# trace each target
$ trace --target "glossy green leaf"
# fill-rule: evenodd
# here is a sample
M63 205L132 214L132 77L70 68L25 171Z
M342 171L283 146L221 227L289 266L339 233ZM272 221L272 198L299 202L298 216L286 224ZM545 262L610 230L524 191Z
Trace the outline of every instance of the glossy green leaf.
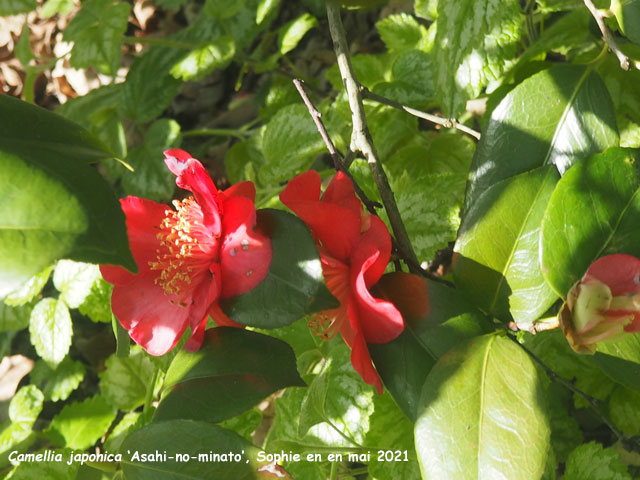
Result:
M627 38L636 43L640 44L640 0L613 0L611 3L611 10L614 14L617 20L621 30Z
M548 164L554 164L562 175L578 159L588 157L618 143L615 116L607 90L599 76L586 67L569 65L553 67L536 74L523 81L507 95L493 111L475 154L465 205L471 206L485 190L500 181Z
M127 171L123 173L122 184L127 194L151 199L157 201L165 201L171 198L176 187L174 175L165 167L163 151L172 148L177 148L181 142L181 136L180 125L173 119L159 119L150 126L145 135L145 139L143 144L131 150L125 160L134 168L133 172Z
M111 303L111 298L113 290L113 285L108 283L101 278L98 278L91 287L89 294L85 297L84 301L78 308L81 314L88 316L93 321L99 323L111 323L112 318Z
M184 81L201 79L216 69L225 67L234 57L236 45L234 39L228 36L220 36L214 40L192 51L173 66L170 71L172 76Z
M125 414L122 418L110 431L107 438L104 443L104 449L108 452L115 452L119 451L122 443L131 431L141 426L137 424L141 417L141 412L130 412Z
M279 210L264 209L257 212L257 227L271 239L273 254L270 268L266 278L256 287L248 293L220 301L220 306L231 319L244 325L266 328L274 328L290 324L305 315L322 310L339 307L338 303L325 286L322 268L315 244L307 228L301 220L290 214Z
M405 321L405 330L398 338L386 344L368 345L374 363L384 383L406 416L412 421L416 421L416 413L423 385L430 370L438 359L450 349L465 340L491 331L491 327L480 312L462 297L458 291L447 286L411 275L400 273L385 274L371 291L375 296L389 300L399 309Z
M72 333L72 321L67 306L63 301L48 297L41 300L34 308L31 313L29 330L30 332L31 341L40 357L53 367L60 363L68 353L71 343Z
M84 261L119 264L134 270L136 266L130 253L124 223L124 215L110 187L88 162L111 155L100 142L79 126L53 113L5 95L0 95L0 170L7 173L0 178L0 187L4 200L0 206L0 298L13 291L59 258L64 257Z
M489 478L508 478L512 480L541 478L545 469L550 439L547 409L542 379L529 356L512 341L504 337L487 334L460 345L441 358L429 375L423 388L415 431L416 448L424 478L484 479Z
M67 404L52 420L47 433L56 443L61 439L65 447L73 449L84 449L89 447L105 434L116 417L117 411L101 396L97 395L80 402Z
M38 4L36 0L0 0L0 16L14 15L19 13L28 12L36 9Z
M294 354L290 347L280 340L254 332L230 327L222 327L208 330L202 347L198 352L179 351L167 372L163 386L163 396L154 416L154 422L183 418L216 422L235 416L253 406L273 392L288 386L304 385L297 372Z
M460 228L455 248L457 255L454 264L454 274L457 286L481 309L504 320L512 318L518 323L532 322L548 309L557 297L546 283L538 265L540 229L544 213L558 178L557 170L552 166L545 166L498 182L486 190L468 210Z
M637 227L640 217L640 171L636 164L640 159L638 151L619 148L612 148L572 167L559 182L556 190L550 198L542 225L541 248L541 262L545 278L559 295L565 296L573 284L583 276L591 263L601 256L614 253L625 253L640 257L640 232Z
M317 19L309 13L305 13L288 22L279 29L278 34L278 49L281 55L285 55L296 47L309 30L317 26Z
M127 21L131 8L129 4L112 0L88 0L83 2L80 10L72 19L64 31L64 40L74 44L71 52L70 63L73 68L99 67L110 73L115 74L120 63L120 54L122 38L127 28Z
M329 424L334 427L326 429L327 436L327 443L340 445L351 446L362 444L370 426L369 418L373 412L373 399L375 392L371 386L365 384L360 376L353 368L350 361L351 351L346 345L341 345L332 349L319 375L316 376L307 391L301 406L298 435L302 438L314 425L323 424L318 428L325 429ZM317 428L315 434L319 433Z
M124 454L121 464L127 480L145 480L194 479L213 478L241 480L274 478L272 474L259 471L261 466L256 459L259 449L234 432L221 428L210 423L190 420L173 420L165 422L153 423L131 433L125 440L120 450ZM152 455L156 452L167 452L167 460L151 458L149 462L142 460L142 455ZM226 454L225 461L208 460L210 454ZM186 463L175 458L175 454L187 454L191 457ZM277 478L290 479L285 473ZM233 454L238 455L239 460L234 460ZM199 455L203 460L197 462ZM138 458L134 457L137 452Z
M280 4L280 0L260 0L257 8L256 15L256 24L260 25L264 20L272 14L276 13Z
M464 0L453 2L439 0L437 10L437 29L435 37L434 54L437 72L436 82L444 115L456 117L464 110L466 101L477 96L488 82L499 78L507 63L515 56L520 40L523 18L519 5L511 0Z
M100 373L100 389L104 397L115 407L124 411L131 411L143 404L148 387L153 378L156 367L152 361L139 346L134 346L131 350L129 355L125 358L120 358L115 354L110 356L106 362L106 369ZM155 386L154 391L159 391L160 383Z
M631 480L632 477L628 474L627 467L622 462L619 453L613 448L603 448L603 446L595 442L589 442L578 447L571 453L566 463L565 475L563 477L564 480Z
M62 362L53 370L45 361L40 361L36 362L33 369L30 373L32 383L40 387L45 396L46 400L56 402L62 400L66 400L73 391L77 389L83 379L84 379L86 370L83 363L73 360L67 355Z
M40 390L34 385L29 385L20 389L11 400L8 411L9 419L11 423L5 426L0 433L0 461L7 455L11 448L23 441L31 434L32 427L41 411L43 406L44 396Z
M599 342L596 353L593 357L594 362L602 369L607 376L616 382L634 390L640 393L640 334L629 334L616 341L608 342Z

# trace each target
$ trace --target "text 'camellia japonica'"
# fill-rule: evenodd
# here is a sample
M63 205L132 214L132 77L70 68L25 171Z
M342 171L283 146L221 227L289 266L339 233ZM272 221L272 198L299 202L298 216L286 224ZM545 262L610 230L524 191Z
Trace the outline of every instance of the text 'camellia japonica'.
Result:
M387 227L379 218L363 212L362 204L355 195L352 182L341 171L336 174L321 199L321 179L316 171L308 171L290 181L280 196L281 201L305 222L312 232L318 246L324 275L328 289L340 302L340 308L320 312L311 323L318 334L327 339L332 337L339 332L352 350L351 360L355 369L367 383L375 386L378 392L382 393L382 382L372 363L366 343L386 343L396 338L404 328L403 316L392 303L372 296L368 289L381 278L390 259L391 241Z
M272 258L271 242L267 237L256 230L255 188L252 182L239 183L223 191L218 191L202 164L183 150L173 149L165 152L165 164L175 176L177 186L193 194L184 200L172 202L176 210L150 200L131 196L120 200L125 215L130 246L139 270L139 274L133 274L120 267L102 265L101 270L104 279L115 286L112 297L113 313L135 341L152 355L163 355L174 347L189 326L192 334L185 347L192 351L201 347L208 314L220 325L234 324L218 307L218 300L243 294L254 288L266 277Z

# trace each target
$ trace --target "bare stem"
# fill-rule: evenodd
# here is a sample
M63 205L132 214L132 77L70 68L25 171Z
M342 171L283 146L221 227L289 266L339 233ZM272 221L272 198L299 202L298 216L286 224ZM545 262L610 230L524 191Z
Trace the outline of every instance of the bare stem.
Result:
M361 95L365 98L402 110L410 114L446 128L455 128L471 136L477 140L480 140L481 136L480 132L478 132L462 124L459 124L456 119L452 119L444 118L418 110L374 93L369 90L364 86L360 86Z
M605 16L594 4L591 0L582 0L594 18L603 36L604 41L608 45L610 49L617 57L620 63L621 68L627 72L630 68L630 58L620 50L611 33L604 21Z
M347 94L352 115L352 132L350 150L361 152L369 165L375 182L379 192L397 242L398 249L403 259L408 259L407 264L411 271L415 270L411 265L419 265L418 261L401 218L394 196L385 173L382 167L368 128L359 84L356 79L350 59L346 37L340 14L340 8L332 2L327 2L327 11L329 26L338 65Z

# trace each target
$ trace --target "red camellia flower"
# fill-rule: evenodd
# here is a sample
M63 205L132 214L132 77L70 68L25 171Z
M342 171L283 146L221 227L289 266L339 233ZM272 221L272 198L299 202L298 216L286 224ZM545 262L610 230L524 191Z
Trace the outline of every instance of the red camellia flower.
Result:
M355 195L352 182L341 171L336 174L321 199L321 179L316 171L308 171L290 181L280 196L281 201L303 220L311 230L319 249L325 280L328 288L341 304L339 308L322 312L311 322L312 327L324 338L332 338L338 332L352 349L351 360L355 369L367 383L376 386L378 393L382 393L382 383L372 363L366 343L386 343L397 337L404 328L402 316L392 303L373 297L368 288L380 279L389 261L391 248L390 235L384 223L377 217L364 213L360 202Z
M567 299L558 316L561 327L572 348L581 353L594 353L596 349L596 342L618 338L627 333L640 332L640 260L635 257L624 254L615 254L602 257L594 262L580 281L573 286L567 295Z
M239 183L224 191L218 191L201 163L182 150L174 149L165 152L165 162L171 172L177 176L176 183L180 188L190 191L193 195L181 201L174 200L175 210L151 200L130 196L120 200L125 215L130 247L139 269L139 274L133 274L120 267L102 265L101 270L104 279L115 286L112 296L112 307L114 314L133 339L151 355L163 355L175 346L187 328L191 327L192 335L185 347L191 351L201 347L207 318L210 313L218 324L234 324L218 307L218 299L236 296L254 288L266 277L272 257L270 240L254 229L256 220L254 185L250 182Z

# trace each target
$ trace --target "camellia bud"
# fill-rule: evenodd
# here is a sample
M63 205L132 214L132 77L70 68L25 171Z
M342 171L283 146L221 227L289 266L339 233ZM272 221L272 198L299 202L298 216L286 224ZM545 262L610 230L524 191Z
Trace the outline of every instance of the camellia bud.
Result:
M596 350L596 343L605 340L615 340L627 333L640 331L640 260L632 256L623 254L616 254L600 258L590 266L583 278L570 289L565 302L558 315L560 325L571 347L577 352L593 354Z

